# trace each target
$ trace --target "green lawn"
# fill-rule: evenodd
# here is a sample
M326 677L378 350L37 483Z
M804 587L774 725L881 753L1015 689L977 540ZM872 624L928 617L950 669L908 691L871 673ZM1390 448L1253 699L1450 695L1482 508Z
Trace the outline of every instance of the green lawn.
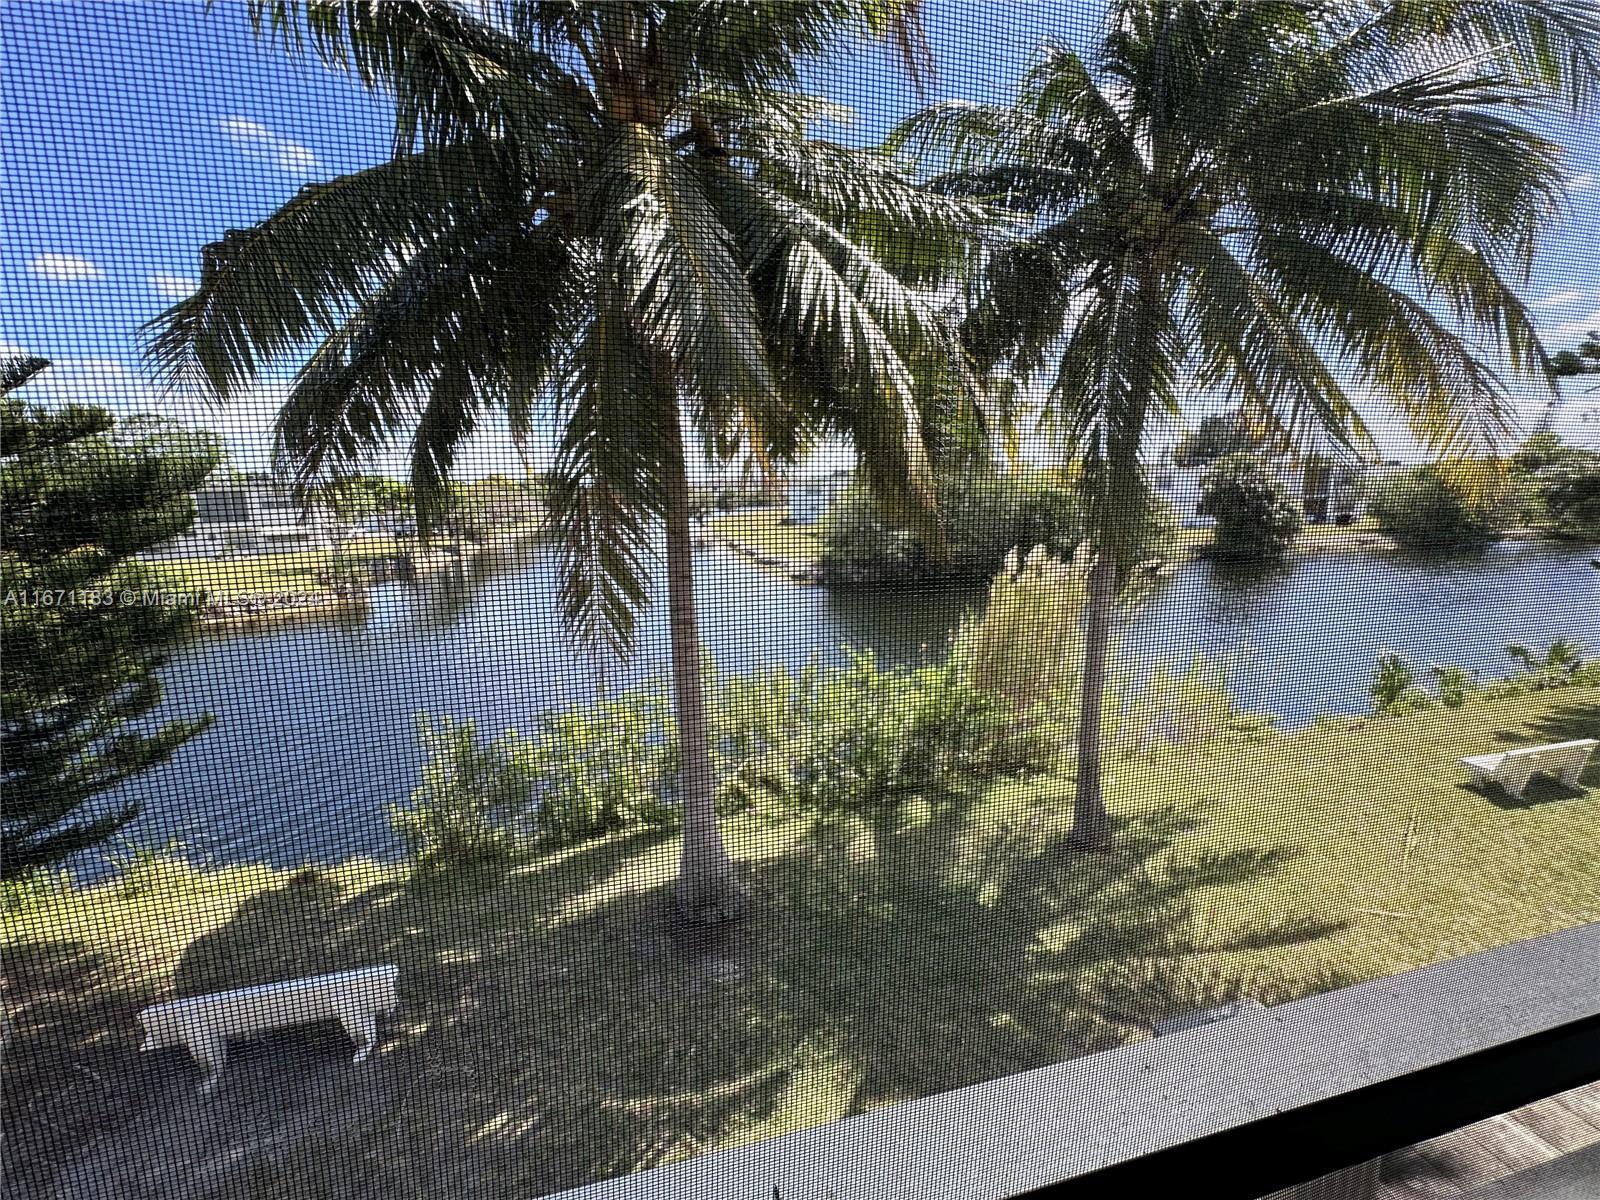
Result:
M244 595L324 591L317 574L333 565L336 555L332 550L297 550L234 558L212 558L160 559L146 564L151 574L162 580L165 587L181 591L207 591L215 599L227 599ZM343 552L347 560L395 553L398 543L391 537L374 536L349 539Z
M784 506L743 511L712 517L706 521L706 528L714 534L748 547L760 553L777 557L801 566L815 566L823 550L814 526L795 526L783 524L788 512Z
M1600 732L1600 691L1578 688L1114 762L1110 790L1121 827L1113 855L1079 857L1063 847L1069 778L1001 782L965 799L864 817L735 819L728 831L753 896L745 923L717 934L687 934L665 915L677 848L671 839L617 836L503 870L428 877L361 865L293 877L256 868L203 877L155 866L124 895L110 887L47 898L6 918L7 1009L17 1028L4 1116L10 1144L45 1171L103 1129L122 1158L162 1172L176 1195L322 1195L354 1168L372 1193L403 1197L537 1194L1140 1039L1155 1017L1248 992L1270 1003L1600 919L1600 768L1592 763L1578 791L1540 784L1523 803L1470 790L1458 755ZM378 962L400 964L403 1011L358 1086L305 1083L306 1057L281 1068L267 1052L239 1055L217 1102L245 1115L196 1123L159 1100L178 1066L139 1067L132 1014L150 1000ZM350 1079L330 1036L319 1057L330 1080Z

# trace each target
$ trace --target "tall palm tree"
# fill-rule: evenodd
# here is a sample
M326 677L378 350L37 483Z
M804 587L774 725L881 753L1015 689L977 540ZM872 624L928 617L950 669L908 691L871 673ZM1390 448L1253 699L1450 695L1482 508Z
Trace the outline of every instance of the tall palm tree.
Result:
M440 510L456 449L497 409L521 435L550 407L561 434L547 499L563 553L561 597L565 618L584 636L627 651L647 588L656 522L663 524L674 692L682 753L683 850L677 898L686 915L708 921L736 913L740 898L716 819L691 561L688 465L693 443L714 460L745 452L769 467L791 462L818 435L847 437L882 495L908 513L927 513L931 500L922 380L945 376L960 347L932 302L932 287L964 259L981 205L917 190L882 156L809 138L806 128L827 110L795 91L802 65L856 33L904 37L915 8L901 0L811 0L767 6L720 2L638 3L253 0L256 31L394 96L394 154L382 165L307 187L266 220L204 248L199 290L154 320L150 359L169 384L227 401L274 363L301 362L276 423L276 454L302 482L355 468L375 449L407 436L420 529Z
M1238 403L1256 429L1287 449L1317 436L1351 448L1370 440L1351 385L1388 404L1445 459L1496 454L1508 429L1506 376L1521 374L1549 387L1549 363L1513 285L1525 276L1539 229L1557 210L1562 191L1560 148L1528 127L1529 110L1558 98L1587 101L1600 77L1600 11L1588 0L1418 0L1336 5L1303 0L1113 0L1094 56L1048 46L1011 105L941 102L907 120L890 143L916 151L940 195L988 198L1030 221L1025 232L991 256L974 281L964 339L981 368L999 364L1048 383L1044 415L1070 447L1085 492L1095 552L1086 615L1074 822L1076 844L1101 849L1111 837L1101 778L1101 733L1107 650L1117 592L1140 555L1150 503L1139 461L1148 430L1175 413L1180 372Z

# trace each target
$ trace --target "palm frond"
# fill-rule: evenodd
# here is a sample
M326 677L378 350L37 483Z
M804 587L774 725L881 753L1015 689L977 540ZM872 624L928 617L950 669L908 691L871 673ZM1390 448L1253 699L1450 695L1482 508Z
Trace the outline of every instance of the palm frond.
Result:
M604 216L599 232L604 269L614 276L640 329L689 381L697 395L714 402L750 391L769 391L773 387L755 302L730 235L695 176L656 135L635 124L617 131L610 163L596 181L592 202Z
M665 511L664 457L673 441L668 435L666 406L677 402L650 367L651 348L634 339L619 300L600 303L573 356L557 393L562 436L547 488L550 525L556 534L561 558L559 593L564 621L587 642L607 645L621 655L632 647L636 612L649 600L650 537L655 523Z
M1511 431L1510 396L1498 375L1424 303L1335 252L1297 237L1264 237L1260 243L1261 270L1281 294L1294 296L1298 317L1338 346L1367 386L1405 418L1415 437L1445 457L1461 458L1500 454Z
M1196 351L1201 365L1201 383L1231 388L1249 422L1273 435L1282 448L1304 454L1314 434L1329 434L1338 445L1370 444L1370 434L1344 389L1301 324L1293 306L1251 267L1240 261L1220 238L1196 231L1182 246L1187 283L1186 310L1197 337Z
M411 431L414 494L423 518L440 510L455 449L446 446L442 431L455 427L470 433L469 420L484 404L514 409L514 397L542 391L558 364L580 302L569 285L569 251L562 241L514 222L495 230L470 229L417 255L389 285L361 307L304 363L276 421L275 457L305 487L323 475L355 469L378 448Z
M0 360L0 397L22 386L41 372L50 367L50 360L38 356L24 355L17 355Z
M1600 10L1589 0L1400 0L1381 6L1375 19L1361 25L1360 47L1380 65L1421 52L1493 55L1521 82L1545 92L1565 96L1575 107L1592 103L1600 83Z
M225 400L270 365L337 331L348 312L394 277L406 260L469 214L498 210L508 201L502 178L491 172L471 146L406 156L323 184L309 184L273 215L250 230L233 230L203 249L200 287L147 324L146 360L170 389L188 389L215 401Z

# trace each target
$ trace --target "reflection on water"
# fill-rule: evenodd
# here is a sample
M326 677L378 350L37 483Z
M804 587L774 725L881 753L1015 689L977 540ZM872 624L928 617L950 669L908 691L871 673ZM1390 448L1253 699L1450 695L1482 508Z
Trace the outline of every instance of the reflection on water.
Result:
M124 787L146 809L131 834L157 842L175 833L199 856L283 864L398 851L383 816L414 787L421 761L414 730L418 711L475 719L487 730L529 726L539 713L665 672L667 643L663 604L645 613L632 663L602 662L573 648L553 613L556 562L548 551L536 550L497 571L476 570L428 589L392 584L375 589L367 619L200 638L174 655L167 671L166 713L213 711L218 723L167 763ZM1203 654L1230 662L1230 684L1246 708L1278 713L1286 725L1302 724L1321 712L1365 712L1367 683L1378 651L1392 648L1419 663L1456 662L1503 674L1506 642L1542 643L1566 634L1600 648L1600 573L1587 564L1593 552L1507 544L1472 562L1422 563L1395 557L1324 553L1273 571L1245 574L1206 563L1187 564L1155 593L1134 620L1125 644L1136 664ZM889 589L835 593L770 576L723 552L706 552L699 561L705 647L723 670L740 672L768 663L841 662L846 646L870 648L891 663L920 662L938 656L961 617L981 601L981 589Z

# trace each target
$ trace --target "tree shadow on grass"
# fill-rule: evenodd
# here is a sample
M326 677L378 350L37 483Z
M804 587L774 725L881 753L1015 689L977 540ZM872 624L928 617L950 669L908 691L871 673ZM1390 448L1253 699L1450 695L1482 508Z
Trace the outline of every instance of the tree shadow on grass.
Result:
M43 1196L54 1173L76 1148L95 1136L105 1124L124 1119L140 1107L148 1091L149 1069L138 1053L133 1015L153 997L142 983L115 977L101 953L79 942L44 937L33 941L25 934L4 949L4 971L0 975L0 1000L8 1025L3 1057L5 1079L0 1095L0 1192L13 1197Z
M1159 1017L1251 993L1269 1003L1341 983L1333 979L1232 978L1205 956L1303 941L1333 929L1314 914L1262 913L1242 931L1211 928L1202 893L1270 876L1292 853L1281 846L1212 853L1183 848L1193 821L1164 809L1121 822L1114 854L1082 857L1063 850L1059 814L1019 802L1015 811L979 818L959 805L740 826L765 841L742 869L753 902L746 921L715 931L685 929L671 913L672 841L615 838L515 869L414 878L349 897L313 874L250 900L226 926L192 944L179 969L179 990L212 989L388 961L401 966L402 1010L377 1056L361 1068L302 1033L238 1048L215 1098L147 1114L81 1160L63 1184L116 1177L120 1196L490 1196L538 1194L1141 1039Z
M1574 695L1574 703L1528 717L1515 726L1494 730L1491 736L1504 747L1535 746L1589 738L1600 738L1600 700L1593 701ZM1581 799L1600 786L1600 753L1590 756L1575 788L1543 775L1534 777L1523 796L1517 796L1497 786L1461 782L1460 787L1509 811L1523 810L1547 804Z
M1545 744L1587 738L1600 738L1600 699L1590 699L1579 689L1572 689L1572 703L1551 708L1525 718L1517 726L1498 729L1492 735L1496 741L1508 746ZM1592 757L1582 778L1600 780L1600 763Z

